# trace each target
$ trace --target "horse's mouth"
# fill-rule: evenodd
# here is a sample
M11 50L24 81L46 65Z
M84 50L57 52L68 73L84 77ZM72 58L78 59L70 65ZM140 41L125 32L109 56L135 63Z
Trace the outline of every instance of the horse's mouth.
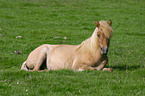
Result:
M101 54L103 55L107 55L108 51L108 47L107 49L101 48Z

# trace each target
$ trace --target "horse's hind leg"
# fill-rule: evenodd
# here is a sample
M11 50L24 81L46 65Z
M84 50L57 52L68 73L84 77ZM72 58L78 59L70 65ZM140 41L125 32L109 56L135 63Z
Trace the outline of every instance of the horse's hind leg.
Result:
M47 70L50 70L49 61L49 57L50 53L49 52L51 51L47 50L47 55L46 62L47 66L46 64L47 68Z
M45 46L41 51L39 55L38 61L36 65L33 70L34 71L39 71L40 68L43 63L43 62L46 58L48 49L49 48Z

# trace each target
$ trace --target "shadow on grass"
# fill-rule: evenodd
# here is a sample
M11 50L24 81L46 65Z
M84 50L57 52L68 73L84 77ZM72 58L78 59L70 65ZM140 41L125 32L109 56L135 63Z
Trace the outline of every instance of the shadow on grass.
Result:
M111 67L114 69L121 70L133 70L137 69L142 68L141 66L137 65L135 66L115 66Z

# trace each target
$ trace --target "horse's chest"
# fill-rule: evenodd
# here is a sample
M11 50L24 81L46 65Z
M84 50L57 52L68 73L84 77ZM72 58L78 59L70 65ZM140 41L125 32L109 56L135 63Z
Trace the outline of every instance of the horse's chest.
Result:
M100 64L102 59L101 60L101 56L95 57L97 56L90 56L92 57L88 57L86 60L86 63L91 66L96 66Z

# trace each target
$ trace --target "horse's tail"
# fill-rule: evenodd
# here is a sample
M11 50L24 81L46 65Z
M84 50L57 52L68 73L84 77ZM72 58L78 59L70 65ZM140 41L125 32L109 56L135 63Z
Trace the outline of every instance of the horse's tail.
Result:
M26 66L26 60L22 65L21 70L28 70L28 68Z

